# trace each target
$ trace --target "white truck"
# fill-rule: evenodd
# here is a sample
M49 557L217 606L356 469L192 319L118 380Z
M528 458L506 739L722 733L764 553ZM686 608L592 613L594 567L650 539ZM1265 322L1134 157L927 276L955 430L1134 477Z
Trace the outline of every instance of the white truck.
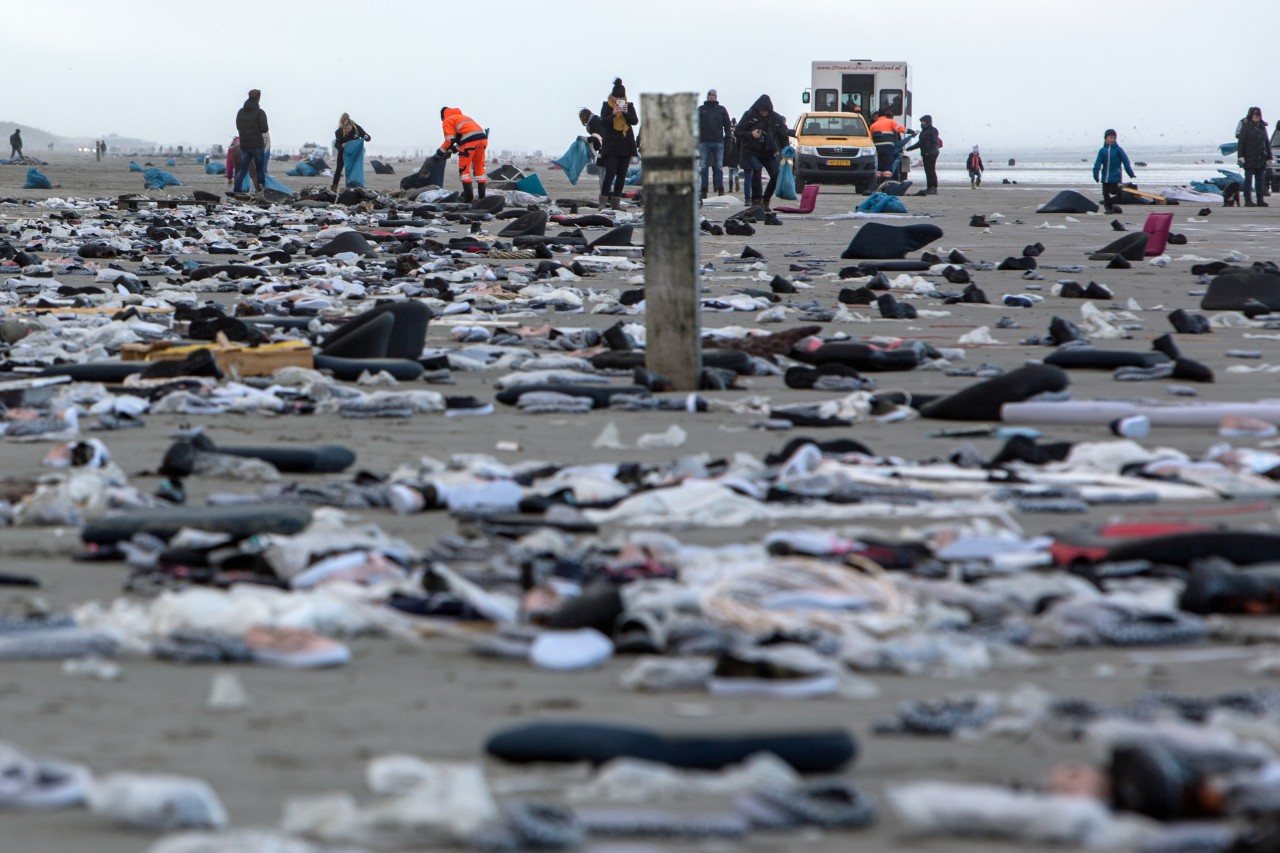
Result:
M911 71L908 63L901 61L884 61L864 59L853 59L845 61L812 61L811 87L802 93L802 101L811 110L821 112L860 112L869 125L875 110L891 108L896 119L910 130L912 113Z

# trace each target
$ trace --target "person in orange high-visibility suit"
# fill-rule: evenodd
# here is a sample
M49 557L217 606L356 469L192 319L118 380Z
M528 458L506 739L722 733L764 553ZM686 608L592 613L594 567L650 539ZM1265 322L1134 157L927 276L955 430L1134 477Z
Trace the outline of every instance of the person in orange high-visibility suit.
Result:
M484 198L487 180L485 172L485 155L487 147L487 134L479 124L455 107L443 107L440 113L445 138L435 156L442 159L447 158L452 150L456 150L459 156L459 171L463 189L462 197L465 202L473 201L473 182L479 198Z

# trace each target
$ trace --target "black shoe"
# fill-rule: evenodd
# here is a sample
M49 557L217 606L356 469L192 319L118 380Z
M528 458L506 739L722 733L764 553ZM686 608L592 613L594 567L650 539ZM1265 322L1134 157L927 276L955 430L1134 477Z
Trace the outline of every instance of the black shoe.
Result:
M913 305L898 302L891 293L882 293L877 299L877 305L882 316L887 319L914 319L918 317L918 313Z
M758 259L765 257L759 251L748 245L749 246L744 246L740 257L745 259L749 258Z
M1169 314L1168 318L1175 331L1184 334L1207 334L1211 332L1210 322L1203 314L1190 314L1183 309L1177 309Z
M864 286L856 288L842 288L839 292L837 299L841 304L860 305L869 305L876 301L877 298L876 293Z
M962 267L952 266L947 266L942 273L943 277L949 282L955 284L966 284L970 282L971 278L968 271Z
M778 294L784 293L787 294L793 294L797 292L797 289L791 281L779 275L775 275L771 282L771 289L773 293Z
M1113 295L1112 291L1104 285L1091 281L1088 286L1084 289L1083 294L1084 298L1093 299L1112 299Z

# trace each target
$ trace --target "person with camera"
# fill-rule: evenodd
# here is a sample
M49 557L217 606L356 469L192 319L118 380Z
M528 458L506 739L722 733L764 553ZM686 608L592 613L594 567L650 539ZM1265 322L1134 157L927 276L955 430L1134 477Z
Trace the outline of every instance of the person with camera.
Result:
M780 153L788 145L788 131L785 118L774 111L770 96L763 93L738 122L734 134L739 143L739 163L743 173L743 189L749 205L762 207L767 210L776 189L780 166ZM763 172L768 172L769 180L762 193Z
M619 208L631 160L638 154L639 149L633 128L640 123L634 103L628 101L625 88L620 78L615 78L610 96L602 103L600 117L603 127L599 162L604 173L599 207Z

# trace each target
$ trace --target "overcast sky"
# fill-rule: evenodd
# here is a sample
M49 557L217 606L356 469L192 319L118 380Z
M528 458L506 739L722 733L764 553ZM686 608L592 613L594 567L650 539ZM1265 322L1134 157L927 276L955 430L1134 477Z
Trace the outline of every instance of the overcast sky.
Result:
M617 74L635 101L642 92L717 91L735 117L766 91L785 116L799 113L813 60L907 60L912 66L916 116L931 112L949 151L1066 148L1095 149L1105 128L1114 126L1134 157L1146 146L1189 145L1210 152L1233 135L1236 122L1255 103L1270 121L1280 110L1278 71L1271 45L1280 33L1280 1L1240 0L1220 4L1198 0L911 0L897 3L728 0L644 0L638 3L546 3L506 0L469 4L390 0L285 4L267 0L129 0L47 0L8 4L4 16L6 82L0 104L0 120L17 121L67 136L118 134L172 144L226 143L234 133L234 117L249 88L261 88L276 150L331 140L338 116L346 110L373 135L373 153L435 148L440 142L439 107L456 105L491 129L491 147L562 153L578 131L576 112L582 106L598 109Z

